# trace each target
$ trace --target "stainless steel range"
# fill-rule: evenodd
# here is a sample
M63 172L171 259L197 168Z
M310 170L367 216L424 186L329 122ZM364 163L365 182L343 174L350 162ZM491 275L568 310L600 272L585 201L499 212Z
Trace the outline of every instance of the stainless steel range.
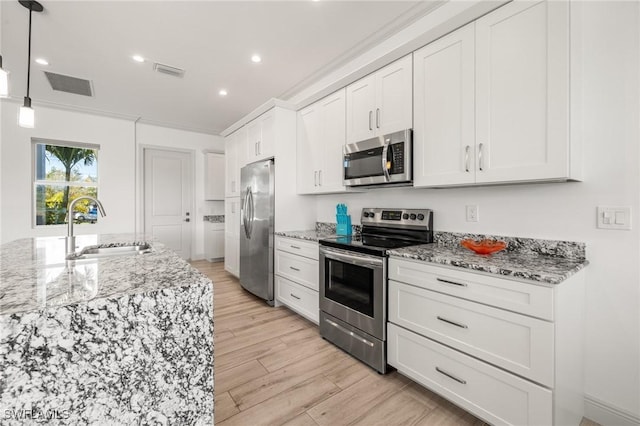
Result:
M381 373L386 373L387 369L386 357L387 277L388 249L397 248L433 242L433 214L431 210L423 209L394 209L364 208L361 215L362 233L356 236L340 236L320 240L320 302L320 335Z

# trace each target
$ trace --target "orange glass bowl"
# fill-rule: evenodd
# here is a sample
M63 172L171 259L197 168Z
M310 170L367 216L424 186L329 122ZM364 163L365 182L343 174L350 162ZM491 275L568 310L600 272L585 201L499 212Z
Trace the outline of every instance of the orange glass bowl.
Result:
M486 239L478 241L470 239L466 239L461 241L461 245L466 248L473 251L478 254L487 255L503 250L507 247L507 243L503 241L497 240L490 240Z

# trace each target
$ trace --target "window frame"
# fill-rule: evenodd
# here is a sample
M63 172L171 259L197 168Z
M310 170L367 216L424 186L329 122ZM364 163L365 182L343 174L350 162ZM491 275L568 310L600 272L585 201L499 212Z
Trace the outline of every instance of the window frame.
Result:
M31 215L32 229L51 229L65 227L68 223L52 224L37 224L37 189L38 185L43 185L67 187L75 187L96 188L96 193L98 193L100 180L99 175L100 163L99 159L100 145L98 144L71 141L40 138L31 138L31 197L32 203L30 215ZM91 183L78 181L79 182L69 181L57 181L42 179L37 179L38 165L38 145L50 145L64 147L84 149L91 149L96 151L96 181ZM97 223L85 223L88 225L96 225Z

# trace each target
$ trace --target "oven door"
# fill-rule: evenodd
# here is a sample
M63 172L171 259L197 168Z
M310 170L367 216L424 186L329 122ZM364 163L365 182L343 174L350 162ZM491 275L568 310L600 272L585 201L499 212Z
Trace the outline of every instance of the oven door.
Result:
M379 339L384 341L386 337L385 325L386 321L386 293L385 289L386 265L386 258L373 256L350 251L321 246L319 250L320 256L320 298L319 305L321 310Z

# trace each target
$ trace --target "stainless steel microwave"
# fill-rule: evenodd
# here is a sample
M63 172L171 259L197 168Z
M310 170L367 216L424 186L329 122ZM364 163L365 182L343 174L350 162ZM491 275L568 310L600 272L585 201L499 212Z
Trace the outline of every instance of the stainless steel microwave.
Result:
M343 153L343 182L345 186L411 185L412 181L412 130L408 129L390 134L373 138L356 143L344 145Z

